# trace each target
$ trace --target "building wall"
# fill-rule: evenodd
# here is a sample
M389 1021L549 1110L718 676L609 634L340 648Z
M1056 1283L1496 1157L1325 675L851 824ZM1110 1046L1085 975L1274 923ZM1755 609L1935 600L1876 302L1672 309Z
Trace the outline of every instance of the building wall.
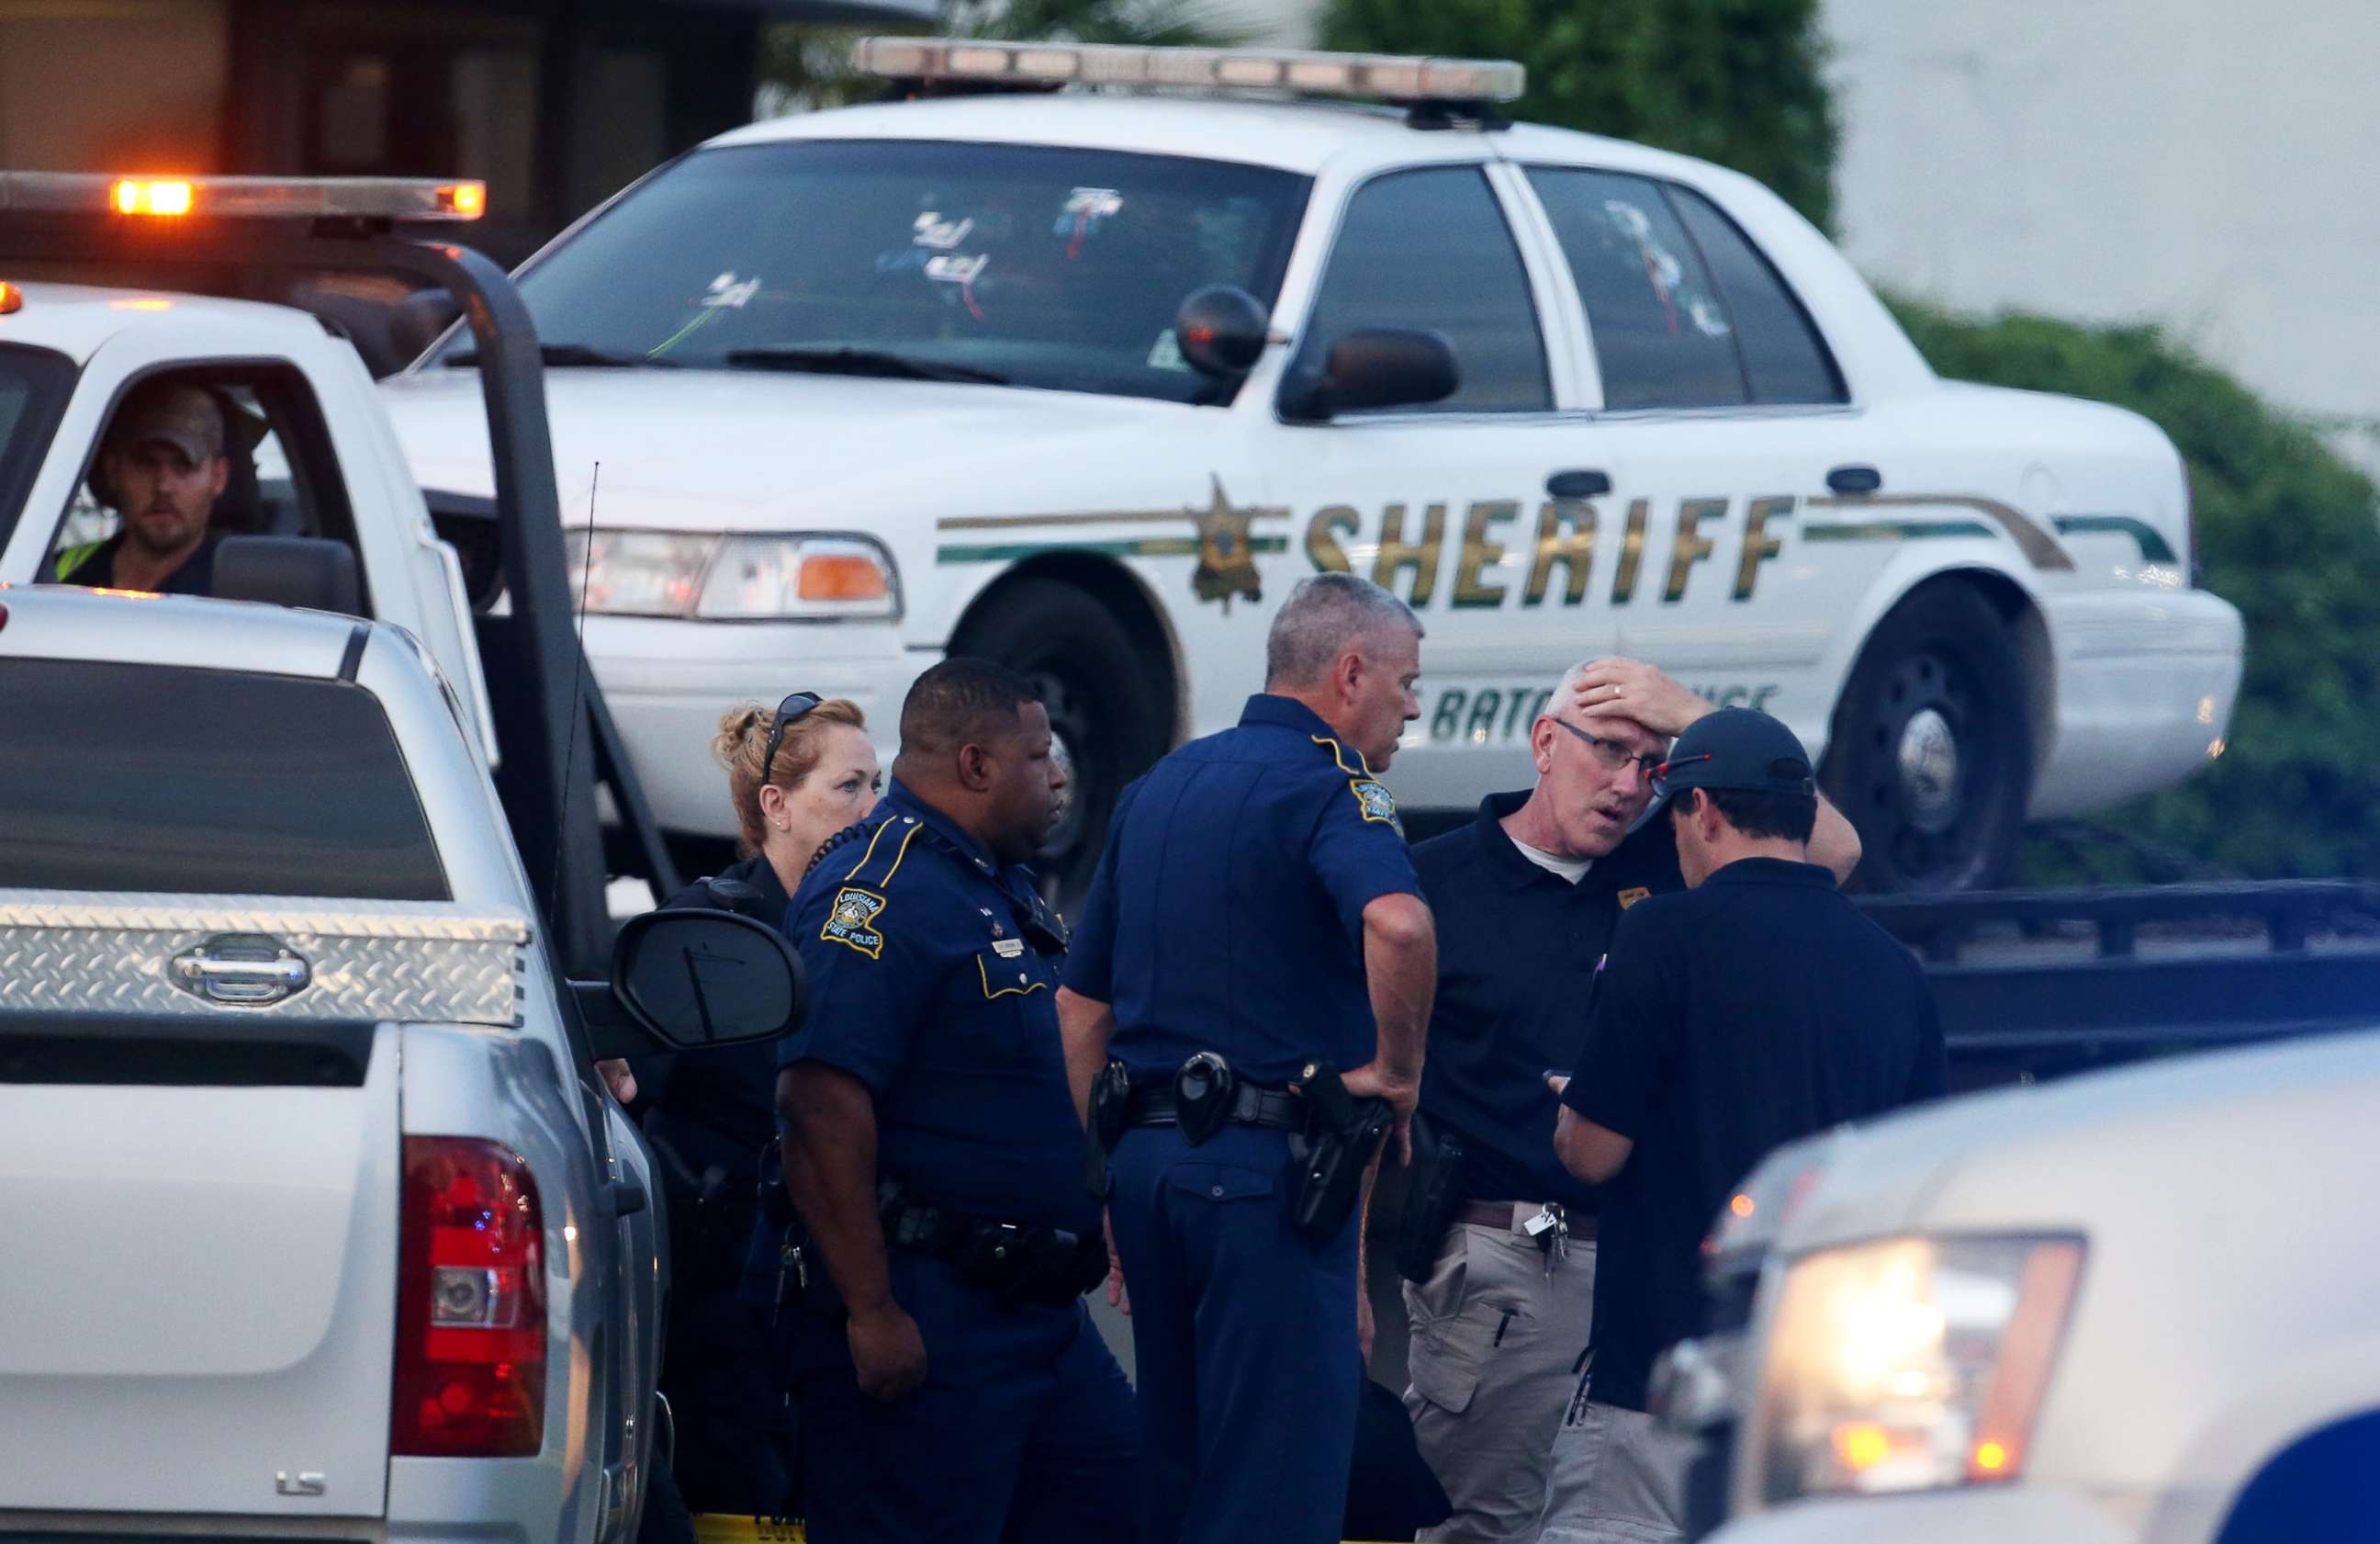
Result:
M2369 160L2380 139L2380 8L2366 0L2297 0L2249 9L2220 0L1977 0L1964 6L1894 0L1826 0L1844 135L1837 177L1840 233L1852 260L1874 280L1963 309L2022 309L2084 321L2157 320L2277 403L2325 419L2380 424L2380 298L2372 255L2380 249L2380 186ZM2345 429L2341 446L2380 468L2380 431Z
M0 166L49 170L129 169L200 172L219 169L217 128L225 112L231 79L226 19L229 0L0 0Z

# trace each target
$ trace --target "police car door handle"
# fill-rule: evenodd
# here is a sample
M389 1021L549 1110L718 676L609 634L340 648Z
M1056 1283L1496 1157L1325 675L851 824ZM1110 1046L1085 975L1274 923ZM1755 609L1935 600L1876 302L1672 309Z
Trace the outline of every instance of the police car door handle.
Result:
M1612 480L1603 470L1583 468L1553 472L1547 480L1546 488L1548 496L1560 500L1583 500L1609 494L1612 489Z
M1832 492L1840 495L1873 494L1880 489L1882 480L1880 474L1873 466L1851 464L1834 468L1827 475L1827 484Z

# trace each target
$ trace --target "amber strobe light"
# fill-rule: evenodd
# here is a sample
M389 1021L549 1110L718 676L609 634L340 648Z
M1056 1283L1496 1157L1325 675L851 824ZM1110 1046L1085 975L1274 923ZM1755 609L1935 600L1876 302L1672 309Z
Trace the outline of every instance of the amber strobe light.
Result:
M115 182L112 201L116 211L122 214L171 217L189 214L194 207L194 190L191 182L179 179L124 178Z

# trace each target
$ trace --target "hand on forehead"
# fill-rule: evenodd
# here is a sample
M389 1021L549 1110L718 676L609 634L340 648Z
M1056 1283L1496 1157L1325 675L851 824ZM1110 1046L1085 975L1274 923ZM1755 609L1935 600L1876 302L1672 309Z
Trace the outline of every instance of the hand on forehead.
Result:
M1653 665L1622 658L1607 656L1577 668L1566 678L1570 708L1598 734L1616 735L1620 724L1658 742L1642 748L1643 753L1656 753L1690 723L1710 711L1709 703Z

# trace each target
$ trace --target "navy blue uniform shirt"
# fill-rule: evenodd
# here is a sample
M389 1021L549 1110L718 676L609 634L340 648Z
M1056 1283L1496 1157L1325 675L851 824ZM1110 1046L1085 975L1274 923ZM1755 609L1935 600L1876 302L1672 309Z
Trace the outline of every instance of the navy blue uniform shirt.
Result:
M1439 967L1420 1104L1437 1132L1458 1140L1465 1150L1462 1189L1470 1200L1556 1202L1586 1213L1596 1210L1596 1191L1564 1171L1548 1140L1559 1107L1542 1075L1567 1067L1578 1046L1597 968L1622 911L1647 897L1683 889L1670 822L1658 808L1573 883L1524 857L1500 823L1528 801L1526 791L1487 797L1474 823L1415 845L1412 859L1436 918Z
M220 535L210 531L180 565L152 587L155 593L210 597L212 590L212 566ZM114 560L124 541L121 532L109 538L59 581L70 585L104 588L117 588L114 574Z
M1000 865L952 821L895 780L875 811L826 849L793 898L784 926L808 971L811 1004L805 1024L780 1045L780 1065L812 1060L852 1075L875 1096L880 1174L905 1179L918 1199L989 1219L1090 1232L1099 1227L1099 1210L1082 1185L1081 1132L1066 1081L1053 996L1062 960L1038 953L1021 928L1033 896L1028 870Z
M1838 891L1823 867L1757 857L1725 865L1692 892L1652 898L1628 910L1615 930L1564 1104L1635 1145L1619 1174L1604 1186L1595 1290L1591 1399L1641 1411L1653 1362L1668 1345L1703 1331L1701 1245L1735 1185L1779 1145L1944 1091L1945 1048L1929 988L1915 959Z
M1167 1076L1199 1051L1220 1052L1243 1078L1271 1087L1291 1081L1306 1059L1320 1054L1343 1071L1372 1062L1378 1040L1363 965L1361 914L1374 898L1419 892L1392 798L1358 753L1342 746L1320 716L1289 698L1260 694L1250 698L1238 726L1180 747L1123 793L1074 943L1065 979L1074 991L1112 1004L1118 1027L1110 1052L1142 1080Z

